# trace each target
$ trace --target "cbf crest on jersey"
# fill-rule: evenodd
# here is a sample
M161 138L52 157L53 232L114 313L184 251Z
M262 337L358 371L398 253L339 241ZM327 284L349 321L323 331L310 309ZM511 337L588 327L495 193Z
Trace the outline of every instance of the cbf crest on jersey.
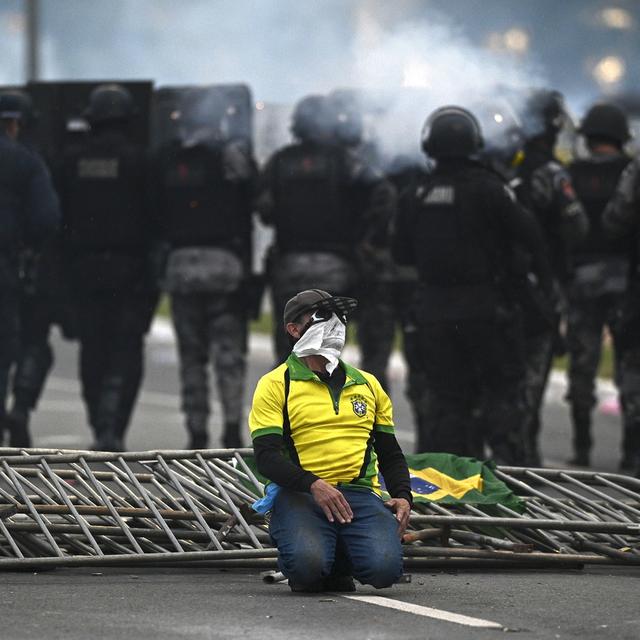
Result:
M367 410L367 403L364 397L360 395L355 395L351 400L352 405L354 413L359 417L363 417L366 416Z

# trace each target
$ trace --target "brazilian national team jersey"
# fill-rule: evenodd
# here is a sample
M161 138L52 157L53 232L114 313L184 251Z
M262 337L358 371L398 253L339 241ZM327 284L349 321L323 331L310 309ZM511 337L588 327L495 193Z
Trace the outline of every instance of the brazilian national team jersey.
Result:
M394 433L391 401L375 377L339 361L346 374L343 387L335 392L301 361L295 354L291 354L286 362L262 377L257 385L249 418L249 425L253 440L263 435L274 434L283 435L290 458L304 469L335 486L342 485L358 486L379 491L377 455L374 450L375 432Z

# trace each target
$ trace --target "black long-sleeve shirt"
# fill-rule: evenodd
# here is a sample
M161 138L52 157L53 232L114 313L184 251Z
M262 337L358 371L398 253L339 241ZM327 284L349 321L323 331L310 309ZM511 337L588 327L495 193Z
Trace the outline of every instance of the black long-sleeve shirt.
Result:
M282 487L298 491L309 492L312 484L319 478L291 460L285 453L286 447L283 436L276 434L266 434L254 439L253 444L257 467L260 473ZM403 498L412 503L410 479L405 458L394 434L376 431L373 443L373 448L378 458L379 468L384 478L387 491L392 497ZM341 389L345 382L345 371L339 365L331 375L321 372L314 372L333 390Z

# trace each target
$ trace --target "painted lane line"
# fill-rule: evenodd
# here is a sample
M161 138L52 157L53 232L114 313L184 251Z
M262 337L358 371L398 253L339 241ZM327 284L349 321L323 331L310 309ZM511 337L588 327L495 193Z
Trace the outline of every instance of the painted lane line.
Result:
M471 627L493 629L503 629L503 625L495 622L446 611L405 602L379 596L353 595L343 595L342 597L353 600L397 610L403 612Z

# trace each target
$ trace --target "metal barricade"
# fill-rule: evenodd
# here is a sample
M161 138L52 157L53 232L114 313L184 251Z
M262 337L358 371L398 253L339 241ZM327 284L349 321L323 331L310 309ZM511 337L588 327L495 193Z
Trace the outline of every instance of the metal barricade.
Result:
M116 453L38 449L23 450L0 449L0 569L113 564L128 565L206 562L208 566L274 568L278 552L271 545L266 520L251 509L251 504L262 495L264 488L244 459L252 450L160 451ZM416 503L404 541L406 567L476 565L523 566L605 564L640 565L640 480L615 474L580 471L499 467L494 473L522 499L526 508L521 513L499 504L489 507L471 504Z

